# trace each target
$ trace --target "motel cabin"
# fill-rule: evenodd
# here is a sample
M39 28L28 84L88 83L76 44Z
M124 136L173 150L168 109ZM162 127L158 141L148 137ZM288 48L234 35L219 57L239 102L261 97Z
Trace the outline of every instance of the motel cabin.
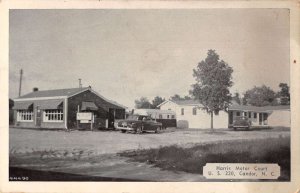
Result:
M51 90L46 90L40 91L36 88L32 92L14 99L14 108L13 106L14 114L14 126L22 128L34 128L57 129L88 129L109 128L113 126L115 119L125 119L125 109L126 107L115 102L105 98L93 90L89 87L85 87L83 88L74 88ZM87 115L89 116L81 116L83 115ZM83 119L79 118L83 117Z
M157 106L162 110L171 110L175 112L176 113L177 123L177 127L180 128L210 128L211 121L210 120L210 115L206 113L207 112L201 109L202 106L198 101L190 99L192 100L167 100ZM221 111L220 111L218 115L214 115L214 127L217 128L227 128L228 124L228 117L227 112Z
M237 116L243 116L248 117L248 118L251 122L251 126L254 127L274 127L279 126L286 127L290 127L290 106L288 105L272 106L262 106L264 107L251 106L234 104L229 107L228 114L228 126L231 127L233 126L233 122Z
M247 116L251 122L253 127L275 127L279 126L286 127L290 127L290 105L282 106L271 106L257 107L253 106L241 105L234 103L225 111L220 111L218 115L214 115L214 128L228 128L232 127L233 122L237 116ZM162 110L171 110L176 113L177 123L177 128L199 128L201 129L210 128L210 116L207 112L203 110L203 106L199 102L195 100L167 100L157 106Z

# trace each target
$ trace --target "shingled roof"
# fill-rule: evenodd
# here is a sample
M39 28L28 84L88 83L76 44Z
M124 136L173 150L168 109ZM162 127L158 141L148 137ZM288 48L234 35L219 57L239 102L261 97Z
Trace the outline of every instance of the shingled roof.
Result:
M269 106L262 106L262 107L247 105L240 105L236 103L232 103L229 107L229 110L245 111L264 112L278 110L290 110L290 105ZM162 105L163 105L169 101L174 103L178 105L184 105L198 106L202 106L199 101L191 99L189 100L168 100L158 105L158 107Z
M234 105L229 106L229 110L247 111L262 112L277 110L290 110L290 106L288 105L271 106L264 106L260 107L256 106L244 105L232 104Z
M200 105L200 102L196 100L191 99L187 100L169 100L179 105Z
M64 97L62 96L68 97L74 95L74 94L82 92L89 89L91 87L85 87L81 88L75 88L61 89L49 90L45 90L35 91L19 97L19 99L30 98L48 97Z
M26 94L15 99L15 101L24 101L33 100L36 98L61 97L70 97L74 95L78 94L87 90L89 90L96 94L96 95L100 97L107 102L119 107L126 109L127 107L116 102L108 99L91 89L91 87L84 87L82 88L74 88L62 89L48 90L44 90L36 91Z

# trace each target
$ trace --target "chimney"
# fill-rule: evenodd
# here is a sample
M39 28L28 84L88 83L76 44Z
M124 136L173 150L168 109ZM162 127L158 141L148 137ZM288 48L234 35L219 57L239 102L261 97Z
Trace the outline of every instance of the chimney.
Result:
M79 88L82 88L81 78L77 79L79 80Z
M33 90L33 92L37 92L39 89L36 87L34 87Z

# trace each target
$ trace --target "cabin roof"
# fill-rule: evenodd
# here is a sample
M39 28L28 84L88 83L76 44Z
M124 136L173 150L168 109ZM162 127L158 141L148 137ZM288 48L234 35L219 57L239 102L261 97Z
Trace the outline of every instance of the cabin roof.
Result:
M34 91L19 97L18 99L32 98L49 97L66 97L74 95L78 93L80 93L89 89L91 88L89 87L84 87L82 88L72 88L62 89L48 90L44 90Z

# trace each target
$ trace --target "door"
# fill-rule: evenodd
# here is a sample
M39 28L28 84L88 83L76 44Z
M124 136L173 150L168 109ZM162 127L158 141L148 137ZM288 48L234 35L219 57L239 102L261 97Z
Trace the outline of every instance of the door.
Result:
M229 123L230 125L233 124L233 114L232 110L229 114Z
M108 126L109 128L113 128L114 127L115 115L115 109L109 108L108 119Z
M259 113L258 116L259 114L259 125L262 125L263 123L263 113Z
M39 127L41 126L41 113L42 115L40 108L39 110L39 106L37 106L36 111L36 126Z
M263 123L264 125L268 125L268 113L264 113L263 119Z

